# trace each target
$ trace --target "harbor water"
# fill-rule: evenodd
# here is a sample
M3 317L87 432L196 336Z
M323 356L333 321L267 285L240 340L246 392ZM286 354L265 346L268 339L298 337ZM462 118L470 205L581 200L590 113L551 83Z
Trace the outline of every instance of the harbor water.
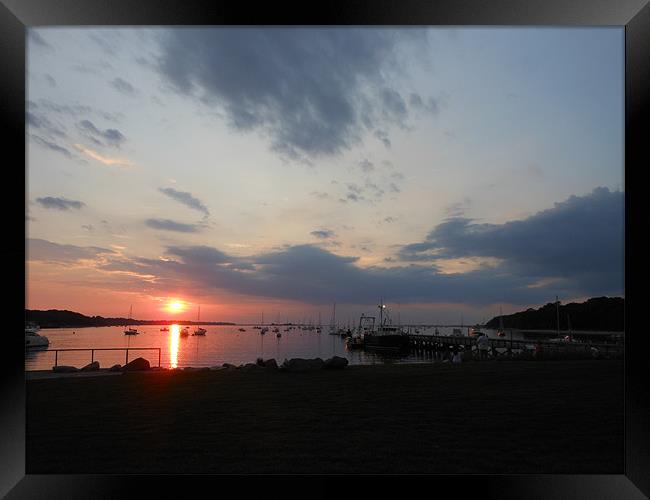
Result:
M298 327L285 331L285 326L279 326L280 338L270 329L264 336L251 326L203 326L208 332L203 336L193 336L194 326L189 326L190 336L181 337L179 325L169 325L169 331L160 331L161 325L137 326L140 335L124 335L124 327L101 327L53 329L41 329L40 334L49 338L49 346L45 348L31 348L26 351L25 370L50 370L55 364L55 349L82 349L129 348L128 360L142 357L149 360L152 366L158 366L158 351L138 351L138 348L160 348L160 364L166 368L203 367L230 363L236 365L255 362L257 358L269 359L274 358L280 364L284 359L299 358L327 358L338 356L347 358L350 364L401 363L433 362L431 354L413 352L398 356L394 353L365 350L348 350L344 339L338 335L330 335L326 326L320 334L315 330L303 330ZM91 351L62 351L57 354L57 364L81 367L91 362ZM95 351L93 355L103 368L126 363L125 350ZM454 328L438 327L439 335L451 335ZM420 329L419 335L434 335L435 328ZM481 330L491 337L496 337L496 330ZM467 328L462 332L467 336ZM244 333L238 328L245 328Z

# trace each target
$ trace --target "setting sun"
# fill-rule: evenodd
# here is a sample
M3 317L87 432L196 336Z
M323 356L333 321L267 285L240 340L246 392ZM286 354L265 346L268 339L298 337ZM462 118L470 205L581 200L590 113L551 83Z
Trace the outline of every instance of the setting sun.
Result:
M166 307L168 312L174 313L181 312L185 309L185 305L183 302L179 301L170 301L167 305Z

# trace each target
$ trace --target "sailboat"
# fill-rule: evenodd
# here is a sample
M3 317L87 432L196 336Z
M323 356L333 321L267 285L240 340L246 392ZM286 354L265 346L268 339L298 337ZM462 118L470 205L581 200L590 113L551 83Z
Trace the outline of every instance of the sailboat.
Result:
M329 330L329 334L332 335L336 335L338 334L336 326L336 304L334 301L333 307L333 311L330 325Z
M497 336L501 337L505 337L505 335L506 335L504 330L503 319L502 308L500 307L499 327L499 329L497 332Z
M203 336L206 334L207 330L199 326L195 331L194 330L193 336ZM200 325L200 305L198 308L197 321Z
M127 329L123 331L125 335L136 335L140 333L137 329L128 326L128 322L127 325ZM129 318L129 323L132 319L132 304L130 307Z

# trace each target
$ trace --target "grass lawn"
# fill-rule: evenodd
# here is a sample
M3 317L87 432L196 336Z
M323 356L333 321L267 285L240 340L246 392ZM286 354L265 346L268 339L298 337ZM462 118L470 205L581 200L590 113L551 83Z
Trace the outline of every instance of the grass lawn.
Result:
M342 370L305 373L225 371L128 373L122 376L31 380L27 381L27 473L508 473L623 474L623 362L619 360L586 360L582 361L497 361L448 364L350 366Z

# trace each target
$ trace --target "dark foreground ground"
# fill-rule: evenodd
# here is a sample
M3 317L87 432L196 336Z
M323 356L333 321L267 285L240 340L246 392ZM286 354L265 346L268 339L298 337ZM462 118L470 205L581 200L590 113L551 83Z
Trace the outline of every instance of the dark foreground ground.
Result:
M510 473L623 473L623 361L581 361L521 361L450 364L352 366L340 371L319 371L311 373L257 372L188 372L128 373L123 376L34 380L27 381L27 473Z

